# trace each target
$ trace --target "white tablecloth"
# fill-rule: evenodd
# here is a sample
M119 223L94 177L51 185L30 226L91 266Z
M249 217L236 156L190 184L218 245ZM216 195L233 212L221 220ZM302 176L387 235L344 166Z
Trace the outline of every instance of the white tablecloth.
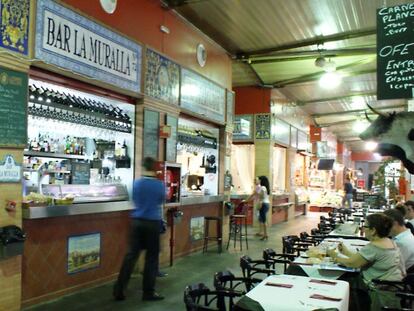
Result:
M298 264L309 277L322 278L333 279L337 279L346 272L353 272L358 271L355 269L342 267L335 264L327 260L321 264L307 265L299 265L302 263L307 263L306 253L302 253L303 257L297 257L294 261L294 263ZM319 247L334 248L339 242L343 242L343 243L350 251L356 252L365 245L369 243L369 241L362 240L356 239L347 239L327 238L321 243Z
M335 281L336 285L326 284L322 284L310 282L311 278L299 276L285 275L274 275L268 277L245 295L258 302L265 311L298 311L313 310L319 308L336 308L342 311L348 311L349 299L349 284L344 281ZM317 294L334 298L340 298L342 301L333 301L310 298L312 294ZM273 283L292 284L292 288L277 287L264 285L269 282Z
M334 230L329 233L328 235L335 236L342 236L349 237L358 236L360 235L359 230L359 224L357 223L352 223L346 222L348 223L341 224Z

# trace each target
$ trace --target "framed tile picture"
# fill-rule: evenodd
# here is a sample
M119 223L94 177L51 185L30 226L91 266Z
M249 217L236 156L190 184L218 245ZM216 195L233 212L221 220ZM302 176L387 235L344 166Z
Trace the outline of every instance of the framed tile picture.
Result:
M101 233L92 233L83 235L69 236L68 239L67 264L67 273L72 274L96 268L100 266L101 248Z

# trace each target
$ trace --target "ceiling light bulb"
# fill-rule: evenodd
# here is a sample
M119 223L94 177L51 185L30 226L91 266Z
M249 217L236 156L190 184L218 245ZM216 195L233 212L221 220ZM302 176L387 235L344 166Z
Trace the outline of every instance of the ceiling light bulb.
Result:
M353 126L353 130L357 133L361 133L370 125L366 122L364 122L359 120L355 122Z
M336 71L336 63L333 61L329 60L328 63L327 61L323 67L324 71L327 72L332 72Z
M341 83L342 77L336 72L327 72L322 75L319 81L319 86L326 89L330 89L338 87Z
M366 150L372 151L376 149L378 145L378 143L377 142L369 141L367 142L366 142L365 146Z

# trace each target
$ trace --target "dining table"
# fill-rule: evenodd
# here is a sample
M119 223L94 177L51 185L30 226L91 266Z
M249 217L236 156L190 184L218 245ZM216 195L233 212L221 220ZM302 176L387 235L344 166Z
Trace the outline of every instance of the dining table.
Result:
M333 280L300 276L288 275L271 275L266 278L237 302L235 310L262 311L303 311L332 308L341 311L348 311L350 290L348 282L337 280Z
M320 277L330 279L339 279L344 274L348 272L351 273L359 273L360 269L350 268L333 263L330 257L326 256L326 251L329 249L336 249L339 243L343 243L351 252L358 252L363 247L369 243L369 241L357 239L327 238L326 238L317 246L315 248L322 258L322 261L319 257L317 260L312 261L308 255L308 252L301 252L290 265L288 269L289 273L295 270L293 266L300 267L304 274L310 277ZM341 258L345 255L338 253Z

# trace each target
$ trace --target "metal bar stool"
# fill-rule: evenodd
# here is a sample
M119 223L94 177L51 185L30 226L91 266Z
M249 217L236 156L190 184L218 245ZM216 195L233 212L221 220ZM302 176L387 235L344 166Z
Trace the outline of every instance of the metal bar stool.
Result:
M246 244L246 248L248 249L247 228L247 211L248 207L246 203L242 201L237 208L234 215L230 215L229 226L229 234L228 241L226 249L228 249L230 244L231 239L233 238L234 244L234 249L236 246L238 238L239 239L240 245L240 250L243 251L242 243L243 245L243 226L244 228L244 235Z
M205 219L204 241L203 248L203 253L207 252L208 244L209 240L212 240L217 241L218 245L218 252L221 253L222 251L222 219L221 217L213 216L206 216ZM215 221L216 223L216 236L210 236L209 227L210 229L210 221Z

